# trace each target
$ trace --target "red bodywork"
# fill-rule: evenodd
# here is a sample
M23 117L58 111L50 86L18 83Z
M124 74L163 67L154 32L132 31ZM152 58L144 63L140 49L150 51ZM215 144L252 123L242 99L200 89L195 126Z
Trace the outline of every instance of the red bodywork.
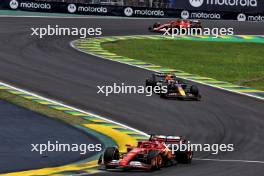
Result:
M109 167L107 168L118 169L134 169L149 170L153 167L152 162L153 161L149 162L147 161L149 153L154 151L157 155L162 156L162 160L164 163L167 162L173 161L175 160L175 156L172 151L168 146L167 144L170 143L181 143L179 142L185 143L186 141L180 137L179 137L172 139L166 139L166 141L165 142L165 138L153 137L148 140L139 142L137 147L133 147L129 146L127 148L128 152L123 154L119 160L113 160L110 162L105 164Z
M156 26L157 25L153 25L153 27L150 27L150 31L155 32L164 32L166 29L171 28L201 28L201 23L199 21L187 20L182 20L178 19L180 20L174 20L170 21L167 23Z
M171 150L163 143L156 141L145 141L143 142L139 142L139 143L138 147L135 148L131 150L131 151L124 155L124 157L120 160L119 164L120 166L124 166L128 165L130 161L132 161L135 157L136 155L141 154L143 155L147 153L151 150L159 150L160 153L164 153L171 152Z

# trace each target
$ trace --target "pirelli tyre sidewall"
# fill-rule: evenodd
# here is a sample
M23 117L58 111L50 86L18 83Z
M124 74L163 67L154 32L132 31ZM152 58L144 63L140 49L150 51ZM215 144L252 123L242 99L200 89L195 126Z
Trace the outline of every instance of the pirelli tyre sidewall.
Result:
M199 90L197 86L193 85L192 85L190 89L190 94L191 92L194 96L198 96L199 94Z
M150 164L150 170L155 170L159 169L163 166L164 162L163 164L163 159L161 153L159 151L155 150L151 150L148 152L147 159L147 164Z
M116 147L107 147L104 152L103 156L102 157L104 163L106 167L108 167L108 163L112 161L113 160L119 160L120 157L118 148Z
M154 28L160 27L161 24L159 22L155 22L153 25L153 29Z
M191 151L177 151L175 154L175 160L179 163L186 164L190 164L192 161L193 156L193 152Z

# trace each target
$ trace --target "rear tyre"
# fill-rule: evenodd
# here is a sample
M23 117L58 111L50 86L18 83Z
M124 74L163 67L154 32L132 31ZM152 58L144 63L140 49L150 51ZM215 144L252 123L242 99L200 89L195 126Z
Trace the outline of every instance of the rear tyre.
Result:
M198 101L202 100L200 99L202 98L200 94L199 94L196 96L196 100Z
M147 163L150 164L150 170L157 170L159 169L164 165L162 156L156 151L152 150L154 151L149 151L147 158Z
M159 155L155 156L155 157L151 159L151 170L158 170L162 168L163 164L163 160L161 155Z
M160 26L160 24L161 23L157 22L155 24L154 22L153 28L156 28Z
M151 26L150 25L148 29L151 33L153 31L153 27Z
M186 152L185 150L185 152L179 151L181 152L177 152L176 155L176 161L179 163L186 164L190 164L192 160L193 156L193 152L191 151Z

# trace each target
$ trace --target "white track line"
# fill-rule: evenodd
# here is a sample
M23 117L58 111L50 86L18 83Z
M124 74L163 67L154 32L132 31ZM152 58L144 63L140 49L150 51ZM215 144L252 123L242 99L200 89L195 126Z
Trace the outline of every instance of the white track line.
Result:
M248 163L253 163L264 164L264 161L260 161L248 160L228 160L222 159L224 160L220 159L205 159L197 158L193 158L193 160L204 161L209 161L224 162L233 162Z
M103 117L97 115L80 109L67 105L64 104L55 100L54 100L47 98L46 98L35 93L30 92L5 83L1 82L0 83L1 84L12 89L14 89L18 91L24 92L25 94L29 94L31 95L47 101L49 101L56 104L70 108L83 113L92 115L100 119L116 124L132 130L137 132L143 135L148 136L150 136L149 135L141 131L134 128L128 126L115 121L107 119ZM207 159L193 158L193 160L208 161L228 162L238 162L249 163L253 163L264 164L264 161L260 161L242 160L230 160L212 159ZM92 172L91 174L93 174Z
M72 109L83 113L89 115L89 114L98 118L102 120L104 120L111 123L121 126L134 131L140 134L147 136L149 136L149 135L141 131L136 129L123 124L100 116L87 111L82 110L72 106L70 106L52 99L46 98L37 94L30 92L26 90L21 89L2 82L0 82L0 84L1 84L7 87L23 92L26 94L29 94L36 97L44 100L49 101L55 104L56 104Z

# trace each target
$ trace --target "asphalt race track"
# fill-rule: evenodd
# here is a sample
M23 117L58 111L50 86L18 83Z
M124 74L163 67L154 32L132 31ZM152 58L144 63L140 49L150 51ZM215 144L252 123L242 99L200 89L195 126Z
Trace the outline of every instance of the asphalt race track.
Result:
M129 85L144 85L145 78L149 75L149 71L97 58L77 51L70 47L69 42L75 38L69 37L50 37L42 39L30 36L30 27L43 27L57 24L68 27L102 27L104 35L148 34L147 27L157 20L149 19L134 20L122 19L97 19L93 18L83 19L11 18L0 18L0 79L14 85L66 103L110 118L148 133L155 133L185 135L194 143L234 143L235 151L211 155L207 153L196 153L195 158L210 158L226 160L244 160L242 161L214 161L194 160L191 165L179 165L151 173L151 175L161 175L172 176L176 175L189 176L246 176L250 175L261 176L264 171L263 163L254 163L245 161L264 161L264 154L263 150L264 142L264 105L263 101L201 85L199 86L204 99L200 102L190 102L163 100L157 96L147 97L140 95L112 95L108 97L96 93L98 90L96 86L123 82ZM234 27L236 34L263 34L264 23L244 23L232 21L206 21L203 26L210 27ZM147 173L114 173L118 175L150 175ZM114 175L107 172L99 175ZM18 168L21 163L14 163Z
M62 144L78 144L101 143L95 138L77 130L70 125L66 125L58 121L53 120L31 111L6 102L0 99L0 125L1 123L0 134L1 143L0 148L0 173L23 170L57 166L81 160L94 155L94 152L87 153L86 155L81 155L77 152L45 152L41 155L37 152L31 152L32 148L31 144L45 144L49 141L54 144L57 141Z

